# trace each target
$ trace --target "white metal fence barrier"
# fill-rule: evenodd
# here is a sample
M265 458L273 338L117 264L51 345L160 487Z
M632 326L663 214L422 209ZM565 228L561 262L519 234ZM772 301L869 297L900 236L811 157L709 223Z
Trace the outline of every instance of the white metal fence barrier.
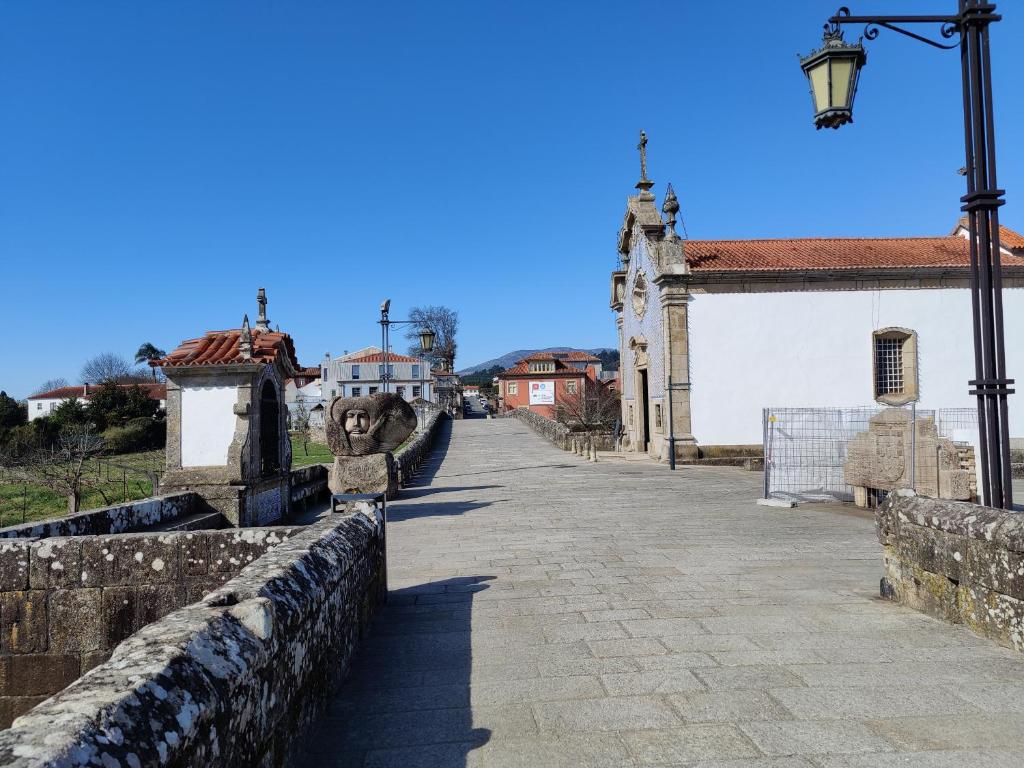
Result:
M763 408L763 427L765 460L764 483L764 497L783 499L799 502L824 501L853 501L854 490L844 481L844 465L846 461L848 444L858 433L867 431L870 417L886 409L880 406L849 408ZM907 406L914 420L934 418L938 435L962 444L978 445L977 412L970 408L956 408L925 410ZM920 461L915 454L916 446L911 443L910 467L919 467L928 463L923 456Z

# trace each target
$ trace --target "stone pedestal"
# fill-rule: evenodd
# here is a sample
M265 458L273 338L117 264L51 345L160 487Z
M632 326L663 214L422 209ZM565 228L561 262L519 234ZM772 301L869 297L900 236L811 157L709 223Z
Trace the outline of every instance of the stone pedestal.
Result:
M398 491L398 478L397 465L390 451L362 456L336 456L333 466L329 474L328 485L331 492L335 494L367 493L384 493L388 500L396 498Z

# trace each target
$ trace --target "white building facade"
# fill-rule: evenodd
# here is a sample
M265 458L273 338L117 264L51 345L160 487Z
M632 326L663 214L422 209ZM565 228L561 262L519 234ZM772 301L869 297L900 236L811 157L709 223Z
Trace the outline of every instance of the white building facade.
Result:
M963 226L942 237L715 241L684 241L660 215L645 179L640 194L630 197L619 241L620 269L612 274L612 301L619 337L623 429L630 449L667 461L670 436L674 436L677 458L696 458L706 447L725 449L762 443L764 407L848 407L917 402L921 408L977 408L967 382L975 377L967 237ZM1024 236L1001 228L1007 368L1010 378L1024 376L1024 344L1016 343L1013 329L1024 327ZM1024 399L1010 398L1010 438L1024 438Z
M398 395L409 402L420 399L431 401L433 386L429 361L390 352L388 356L386 373L383 351L376 347L370 347L338 358L325 357L322 367L322 398L328 402L335 397L362 397L385 391L385 374L389 391Z

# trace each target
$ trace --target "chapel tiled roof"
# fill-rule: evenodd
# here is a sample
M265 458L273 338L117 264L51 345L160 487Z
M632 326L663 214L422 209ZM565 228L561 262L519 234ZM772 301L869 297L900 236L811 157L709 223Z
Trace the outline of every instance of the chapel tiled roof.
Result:
M292 375L301 367L297 360L293 342L289 334L253 328L251 332L252 342L252 353L250 358L243 357L240 346L242 329L206 332L203 337L182 342L179 347L163 358L150 362L153 367L176 368L261 363L280 361L288 374Z
M955 235L941 237L762 239L746 240L691 240L684 243L684 252L691 271L780 271L913 268L928 267L948 267L961 268L969 266L969 244L966 238ZM1024 244L1024 237L1005 227L1001 227L1001 240L1005 246L1012 249ZM1002 261L1005 266L1024 267L1024 255L1004 255Z
M62 387L31 395L26 400L59 399L63 400L73 398L89 399L104 385L89 385L88 392L84 385ZM162 383L144 382L137 383L126 383L118 384L119 387L126 388L138 385L151 400L166 400L166 385Z

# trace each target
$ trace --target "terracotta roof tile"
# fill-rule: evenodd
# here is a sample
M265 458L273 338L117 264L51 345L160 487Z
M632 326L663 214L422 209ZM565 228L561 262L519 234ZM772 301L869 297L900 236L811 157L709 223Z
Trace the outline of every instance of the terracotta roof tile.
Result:
M151 362L154 367L186 367L217 366L253 363L269 363L279 360L289 375L301 368L296 358L293 341L288 334L279 332L252 330L252 354L250 359L243 358L240 348L241 329L207 332L203 337L184 341L180 346L165 357Z
M691 271L767 271L834 270L872 268L969 267L968 239L958 236L908 238L832 238L725 240L693 240L684 242L684 252ZM1006 228L1001 228L1003 241L1011 249L1017 241L1024 243L1024 237ZM1004 257L1005 265L1024 267L1024 258L1017 256Z
M1005 226L1000 225L999 229L1001 245L1012 250L1024 249L1024 236L1017 232Z
M48 399L67 399L74 398L89 399L103 384L90 385L87 394L84 385L63 387L28 396L27 400ZM138 385L150 399L159 400L166 400L166 383L141 382L137 384L131 383L117 385L123 388L127 388Z
M344 362L349 363L383 363L383 352L377 352L354 358L345 358ZM389 353L388 358L388 363L404 362L422 364L424 361L420 359L394 353Z

